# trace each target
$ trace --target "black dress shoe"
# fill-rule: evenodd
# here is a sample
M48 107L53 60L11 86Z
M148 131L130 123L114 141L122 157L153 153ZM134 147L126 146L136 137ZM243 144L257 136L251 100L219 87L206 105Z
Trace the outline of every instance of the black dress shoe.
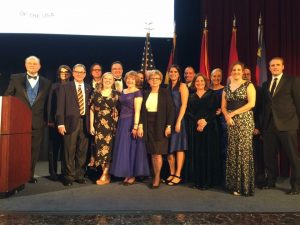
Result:
M209 187L207 186L198 186L198 189L204 191L209 189Z
M296 195L300 194L300 193L299 189L293 188L286 193L289 195Z
M272 189L276 188L275 184L269 184L261 186L261 189Z
M31 179L27 182L34 184L36 184L38 182L36 178L29 178Z
M72 186L73 183L71 182L73 181L65 180L63 182L64 187L65 186Z
M75 181L80 184L87 184L87 181L83 178L79 179L76 179Z
M55 174L51 174L49 177L49 179L53 181L57 181L58 180L58 176Z

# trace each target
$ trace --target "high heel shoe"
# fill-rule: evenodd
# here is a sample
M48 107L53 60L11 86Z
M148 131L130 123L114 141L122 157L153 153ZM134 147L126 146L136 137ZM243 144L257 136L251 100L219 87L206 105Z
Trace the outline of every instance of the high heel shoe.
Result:
M102 175L96 182L97 185L105 185L110 183L110 176L108 175Z
M168 178L164 180L163 179L163 183L166 183L167 184L173 180L171 179L174 179L175 174L170 174Z
M233 194L235 196L239 196L242 195L238 192L234 191Z
M128 186L135 184L136 182L135 178L133 179L129 179L125 182L123 182L123 185Z
M174 177L171 181L167 183L167 185L172 186L174 186L180 184L182 182L182 178L179 176L174 175ZM180 180L176 182L173 181L176 179Z
M151 188L149 189L158 189L160 186L160 184L156 185L154 185L151 183L149 187Z
M87 166L90 167L94 167L95 165L95 159L92 157L91 156L90 161Z

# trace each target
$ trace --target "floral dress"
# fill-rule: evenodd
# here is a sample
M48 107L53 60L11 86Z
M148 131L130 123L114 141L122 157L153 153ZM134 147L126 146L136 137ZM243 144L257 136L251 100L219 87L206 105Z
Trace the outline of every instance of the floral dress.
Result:
M91 109L93 110L94 114L95 141L95 149L94 153L95 166L97 167L102 164L109 163L111 162L111 158L114 138L115 134L118 117L117 105L119 97L119 93L112 89L111 95L106 97L101 94L101 92L97 91L94 92L91 97Z

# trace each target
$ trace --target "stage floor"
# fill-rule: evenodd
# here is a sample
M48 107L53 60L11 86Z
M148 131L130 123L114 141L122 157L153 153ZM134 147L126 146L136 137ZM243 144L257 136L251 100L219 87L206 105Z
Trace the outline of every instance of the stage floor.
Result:
M300 224L300 195L292 196L286 195L285 191L289 189L288 179L279 179L276 190L264 190L256 189L255 197L247 197L234 196L223 191L221 187L204 191L193 189L184 184L172 187L162 184L159 189L148 189L147 181L128 186L121 185L121 181L116 181L108 185L100 186L96 185L91 181L84 185L75 183L70 187L65 187L59 182L55 182L48 179L48 169L47 162L39 162L36 170L37 184L26 184L25 189L8 198L0 200L0 224L245 224Z

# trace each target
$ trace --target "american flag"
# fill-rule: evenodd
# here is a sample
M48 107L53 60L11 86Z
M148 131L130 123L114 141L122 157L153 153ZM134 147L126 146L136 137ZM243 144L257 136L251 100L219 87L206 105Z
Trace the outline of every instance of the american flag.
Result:
M151 70L155 69L154 58L153 60L153 55L150 42L150 34L151 33L147 32L145 44L144 50L142 58L141 67L141 71Z

